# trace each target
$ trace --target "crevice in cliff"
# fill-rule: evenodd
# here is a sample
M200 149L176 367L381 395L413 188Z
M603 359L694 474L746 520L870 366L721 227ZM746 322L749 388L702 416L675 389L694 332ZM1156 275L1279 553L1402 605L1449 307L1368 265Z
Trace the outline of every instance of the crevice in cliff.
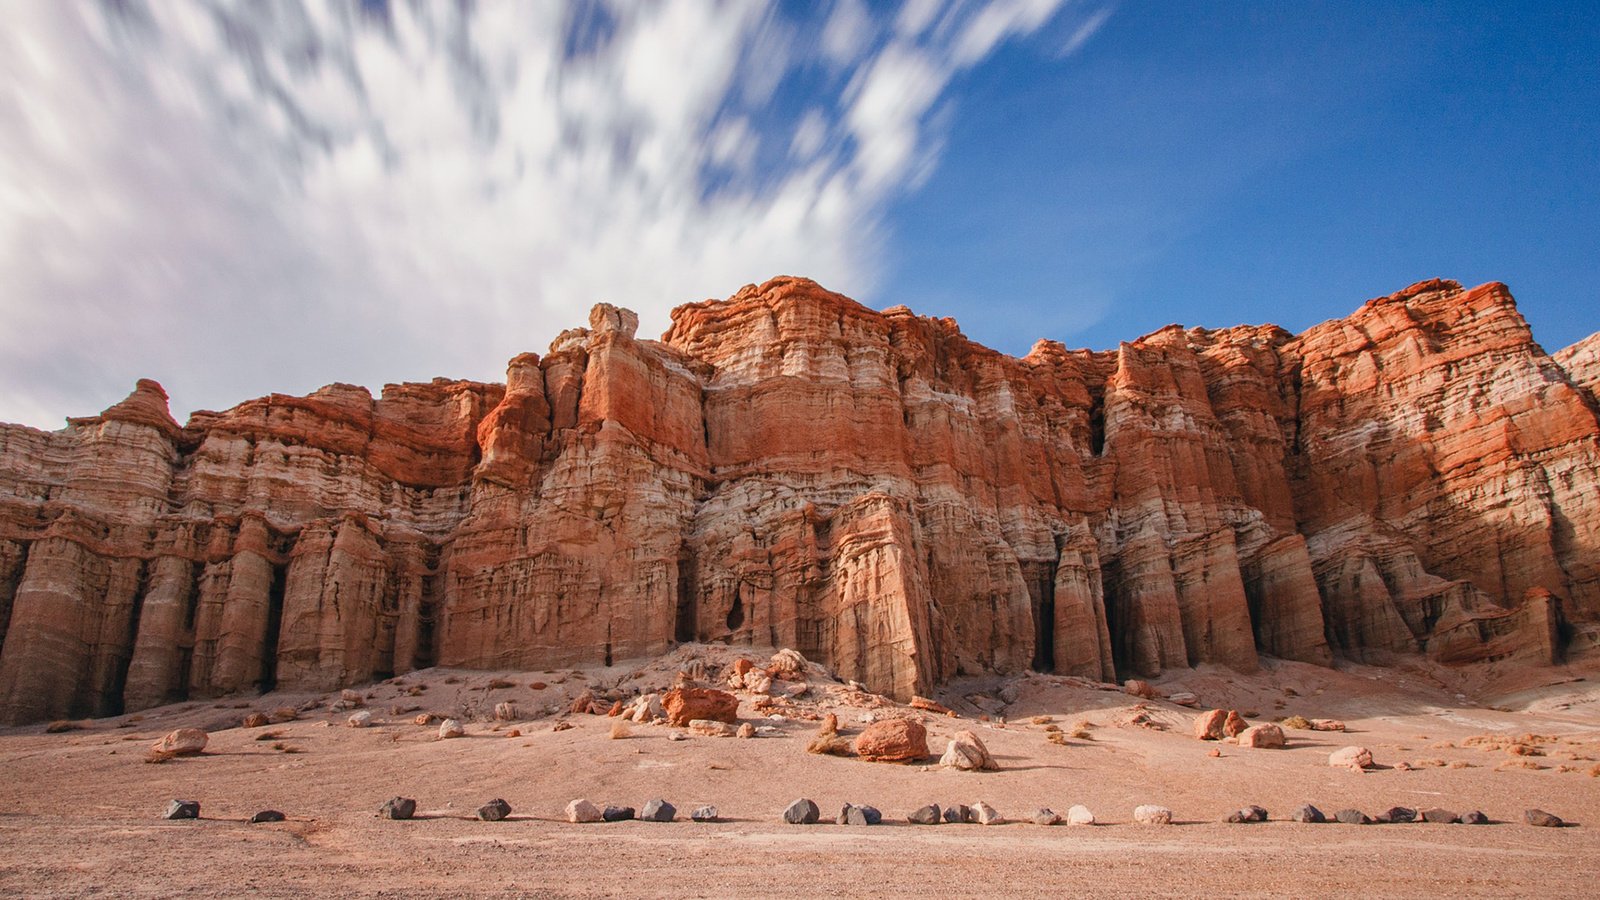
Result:
M1105 397L1106 387L1104 383L1097 384L1091 380L1085 384L1090 396L1090 405L1088 413L1090 433L1090 453L1097 457L1104 455L1106 434L1105 419Z
M265 693L272 691L276 686L276 674L278 658L278 651L287 577L287 564L276 565L272 565L272 578L268 596L268 614L263 641L262 662L262 675L260 683L260 692Z
M98 715L109 716L121 715L125 710L125 695L129 670L133 657L133 651L142 617L144 604L150 585L153 563L149 561L142 561L139 566L136 587L131 600L131 606L124 638L112 671L110 681L102 695Z
M735 590L732 604L725 622L727 628L730 633L735 633L743 626L745 618L742 595L744 585L741 583Z
M1022 570L1030 597L1035 649L1031 667L1034 671L1047 674L1055 672L1055 579L1057 566L1054 561L1034 561L1021 563Z
M14 598L24 572L32 542L19 541L17 542L6 542L17 550L5 552L5 557L0 557L0 564L5 565L0 570L0 653L3 653L5 638L10 622Z
M695 562L693 554L687 545L680 548L677 560L676 608L675 613L674 638L679 644L696 640L697 620L697 607L694 587L695 575Z

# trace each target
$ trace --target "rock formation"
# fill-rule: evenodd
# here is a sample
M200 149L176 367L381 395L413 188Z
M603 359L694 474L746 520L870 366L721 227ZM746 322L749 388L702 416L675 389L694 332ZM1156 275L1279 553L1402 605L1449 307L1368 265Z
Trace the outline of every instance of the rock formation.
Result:
M143 380L125 401L54 433L0 424L0 717L12 722L129 711L179 699L278 686L325 690L430 665L536 669L654 655L689 639L792 648L871 688L906 699L958 674L1036 670L1111 680L1213 662L1253 670L1259 654L1318 663L1423 652L1447 663L1514 658L1545 664L1593 648L1600 611L1600 422L1596 397L1600 335L1550 357L1537 346L1504 286L1424 282L1295 336L1273 326L1162 330L1108 352L1074 351L1045 340L1019 360L971 343L951 320L918 317L901 306L878 313L802 279L778 278L724 300L680 306L661 342L638 339L635 314L603 304L548 350L511 359L505 385L442 380L367 390L335 384L303 398L275 395L175 423L160 385Z

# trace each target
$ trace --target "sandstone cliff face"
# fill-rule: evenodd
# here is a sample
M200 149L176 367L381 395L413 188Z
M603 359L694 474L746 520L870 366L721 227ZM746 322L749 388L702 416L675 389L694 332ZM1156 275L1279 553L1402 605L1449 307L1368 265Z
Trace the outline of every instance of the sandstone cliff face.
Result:
M175 424L159 385L142 381L126 401L55 433L0 425L0 713L8 722L131 710L189 697L282 686L324 690L429 665L538 668L653 655L685 640L792 646L875 689L907 698L955 675L1032 669L1108 680L1213 662L1253 670L1260 654L1320 663L1422 652L1449 663L1511 658L1548 664L1589 645L1570 636L1600 617L1600 421L1596 421L1594 339L1549 358L1535 344L1503 286L1425 282L1295 337L1278 328L1165 329L1109 352L1072 351L1046 340L1019 360L971 343L952 321L870 310L803 279L779 278L722 300L679 307L661 342L638 339L634 314L604 304L540 355L513 358L505 386L447 381L386 387L381 397L338 384L302 398L275 395Z

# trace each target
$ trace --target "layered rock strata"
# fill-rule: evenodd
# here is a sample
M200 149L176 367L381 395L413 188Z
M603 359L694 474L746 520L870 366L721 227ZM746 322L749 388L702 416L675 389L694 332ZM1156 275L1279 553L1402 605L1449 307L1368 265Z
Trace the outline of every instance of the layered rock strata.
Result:
M367 390L336 384L304 397L272 396L175 423L160 385L142 380L126 401L53 433L0 425L0 717L13 722L134 710L174 700L279 686L323 690L430 665L538 669L650 656L689 639L792 647L871 688L907 699L957 675L1032 669L1108 680L1213 662L1251 671L1261 654L1316 663L1420 653L1451 663L1515 658L1548 665L1590 644L1572 639L1600 616L1600 446L1594 337L1551 358L1537 346L1504 286L1424 282L1295 336L1273 326L1162 330L1108 352L1075 351L1045 340L1019 360L971 343L951 320L869 309L803 279L779 278L724 300L680 306L661 342L638 339L634 313L602 304L547 352L513 358L504 385L442 380Z

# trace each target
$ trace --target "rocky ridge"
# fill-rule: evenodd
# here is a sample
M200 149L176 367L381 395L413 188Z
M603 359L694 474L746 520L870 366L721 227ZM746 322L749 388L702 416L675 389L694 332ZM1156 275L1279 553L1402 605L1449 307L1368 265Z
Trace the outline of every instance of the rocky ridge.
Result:
M1451 664L1503 659L1546 665L1594 649L1600 612L1600 422L1596 410L1596 337L1549 357L1534 341L1505 286L1423 282L1296 336L1274 326L1164 330L1100 353L1042 341L1020 360L970 342L952 320L918 317L901 306L878 313L804 279L778 278L727 299L678 307L661 342L637 339L634 313L603 304L540 355L513 358L504 385L444 380L367 390L335 384L305 397L274 395L176 424L158 384L142 380L125 401L54 433L0 424L0 716L11 722L130 711L179 699L277 687L322 691L431 665L529 669L653 656L687 640L793 647L875 690L906 699L956 675L1029 669L1109 680L1211 662L1251 671L1259 654L1324 664L1341 657L1376 663L1418 652Z

